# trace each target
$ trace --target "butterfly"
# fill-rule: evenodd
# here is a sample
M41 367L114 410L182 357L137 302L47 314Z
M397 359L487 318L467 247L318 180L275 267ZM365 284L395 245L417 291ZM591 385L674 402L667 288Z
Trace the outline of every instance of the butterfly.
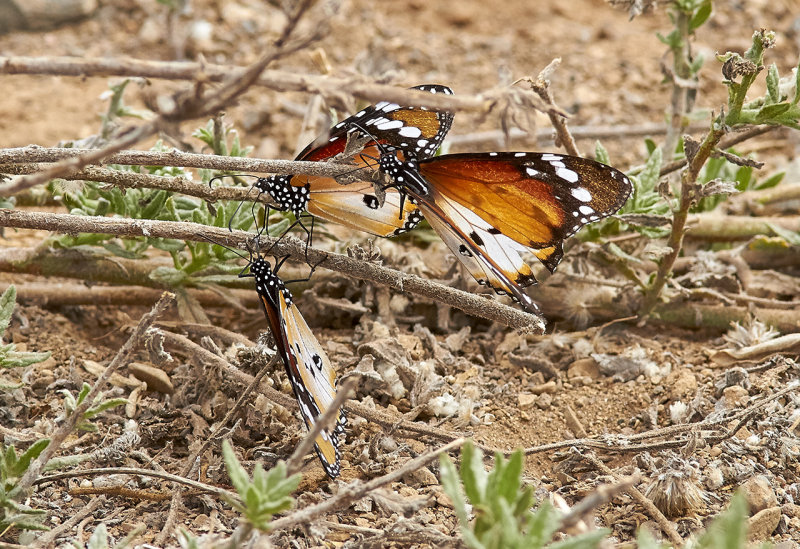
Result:
M380 157L379 168L393 180L393 186L415 203L432 227L480 284L488 285L501 295L509 295L529 312L539 312L538 307L521 288L537 283L533 272L519 253L531 252L553 273L563 256L563 241L586 224L614 214L626 202L632 191L631 181L621 171L590 159L553 153L507 152L449 154L418 161L412 157L402 161L387 148Z
M388 189L382 205L371 181L359 181L344 185L329 177L314 177L303 175L276 175L257 179L256 188L267 193L278 203L278 209L291 212L298 218L305 213L379 236L391 236L401 234L414 228L422 218L417 208L394 189ZM312 142L295 159L305 161L324 161L344 152L350 135L367 138L362 151L354 157L355 169L369 167L374 168L382 147L391 147L392 153L402 159L409 157L423 159L433 156L451 127L453 116L450 112L433 110L422 107L411 107L383 101L368 107L332 127L328 137L322 145ZM446 86L431 84L412 88L432 93L453 94L452 90Z
M249 266L259 298L300 408L303 419L309 431L335 398L335 372L326 354L294 304L292 295L275 271L270 265L263 256L257 255ZM344 438L346 422L344 412L340 409L333 428L323 429L315 440L315 449L325 471L332 480L340 474L340 445Z

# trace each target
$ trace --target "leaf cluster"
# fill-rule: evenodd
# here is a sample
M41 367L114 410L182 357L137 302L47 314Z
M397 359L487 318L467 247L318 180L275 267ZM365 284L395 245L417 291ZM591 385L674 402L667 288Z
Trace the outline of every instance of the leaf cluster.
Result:
M0 368L8 369L24 367L44 361L51 356L51 352L28 352L16 351L16 345L13 343L3 343L3 336L10 323L15 306L16 294L16 289L14 285L10 285L3 293L0 297ZM7 384L0 381L0 389L10 389L17 388L21 385Z
M553 549L598 547L609 531L599 530L567 538L555 543L549 543L560 526L560 514L547 502L542 503L535 512L531 510L534 500L532 487L524 485L521 478L524 456L518 449L507 461L497 452L493 469L487 473L483 463L483 453L470 442L462 447L460 472L447 455L440 457L442 486L453 503L465 543L473 549L533 549L547 546ZM470 509L473 517L470 521Z
M231 481L239 496L241 501L230 500L229 503L244 516L245 520L253 527L263 532L269 531L272 516L280 512L291 508L294 502L291 493L298 487L302 475L296 474L287 477L287 468L285 462L281 461L268 471L264 471L260 463L255 465L252 480L238 461L230 442L226 440L223 444L223 458Z
M6 446L0 443L0 535L9 528L15 527L22 530L45 530L48 528L40 523L46 511L34 509L17 501L24 498L17 486L19 480L25 473L33 460L37 458L50 442L50 439L40 439L19 456L14 445Z
M121 398L117 398L103 399L103 394L99 394L96 398L93 404L83 413L82 417L77 420L76 427L79 431L98 432L98 427L89 421L104 411L127 403L127 399ZM69 390L63 388L60 392L64 395L65 418L74 413L76 409L84 402L91 389L89 384L84 382L77 396L72 395Z

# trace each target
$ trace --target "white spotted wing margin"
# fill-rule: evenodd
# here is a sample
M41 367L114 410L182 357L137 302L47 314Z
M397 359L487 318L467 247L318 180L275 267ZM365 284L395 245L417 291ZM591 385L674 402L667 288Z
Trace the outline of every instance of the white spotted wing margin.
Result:
M551 273L563 257L563 241L585 225L613 214L625 203L632 191L630 180L620 171L595 161L578 157L549 153L501 152L497 153L468 153L444 155L423 160L401 162L391 154L382 154L380 162L382 171L389 175L398 189L408 194L437 233L479 283L489 285L500 295L509 295L529 312L538 313L538 308L522 289L536 282L532 269L520 254L526 252L535 255Z
M297 400L306 426L310 430L319 417L325 412L335 398L335 372L326 354L293 302L292 295L264 258L259 256L250 264L250 270L255 280L256 289ZM344 412L340 409L333 429L323 429L315 440L315 449L325 471L332 480L340 474L340 445L344 439L346 420Z

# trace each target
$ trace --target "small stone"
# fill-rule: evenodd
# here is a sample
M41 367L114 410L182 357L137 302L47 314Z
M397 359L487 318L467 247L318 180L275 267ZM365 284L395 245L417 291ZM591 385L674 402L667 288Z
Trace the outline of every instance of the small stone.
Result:
M722 448L719 446L713 446L709 451L709 455L711 458L715 458L721 455L722 453Z
M154 391L166 394L172 394L175 389L167 373L160 369L146 364L136 362L132 362L128 365L128 369L132 375L141 381L147 383L148 389Z
M768 479L763 475L757 475L750 478L741 485L748 503L751 515L766 509L778 506L777 496L772 488Z
M590 357L589 357L576 360L569 365L567 372L567 377L571 379L579 377L588 377L594 380L599 379L600 375L600 369L595 359Z
M533 394L529 393L520 393L518 396L518 403L521 408L527 408L531 406L536 402L537 396Z
M553 397L548 393L544 393L539 395L536 401L536 406L543 410L549 409L552 405Z
M667 378L666 384L670 387L670 395L673 400L680 400L687 397L690 399L695 395L697 388L697 380L694 374L689 369L684 369L671 373Z
M782 513L786 515L791 518L800 517L800 505L789 503L782 505Z
M760 511L748 519L748 537L749 541L762 541L767 540L772 533L777 527L781 518L781 507L773 507Z
M415 486L427 486L438 485L438 479L428 468L423 467L407 474L402 478L409 484Z
M557 391L557 385L555 381L550 381L541 385L531 386L531 392L537 395L544 393L548 393L552 394Z
M725 408L728 409L741 408L747 405L749 398L749 394L747 390L737 384L724 389L722 393Z

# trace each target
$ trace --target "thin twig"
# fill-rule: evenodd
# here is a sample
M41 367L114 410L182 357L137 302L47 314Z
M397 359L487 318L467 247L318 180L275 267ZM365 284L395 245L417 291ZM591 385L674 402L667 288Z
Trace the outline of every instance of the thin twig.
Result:
M529 78L527 79L532 89L545 103L553 108L548 115L557 135L556 142L556 146L563 146L569 155L580 156L576 143L567 126L566 118L556 114L556 106L551 95L549 78L561 62L561 58L556 58L547 65L539 74L535 79Z
M41 477L34 481L34 485L38 485L65 479L102 475L126 474L157 478L178 483L194 488L205 493L210 493L222 498L227 498L235 500L239 499L238 495L234 492L229 491L212 485L206 484L166 472L135 468L125 467L108 467L106 468L98 468L69 471Z
M676 547L683 545L683 539L678 533L673 525L654 504L652 501L645 496L634 486L629 486L625 491L638 503L642 506L651 517L658 523L662 530ZM581 457L590 463L602 473L611 477L615 483L621 483L619 477L592 452L590 451L583 453L578 453Z
M366 482L356 481L344 487L340 488L337 494L329 499L318 504L299 510L292 514L272 522L273 531L278 531L294 527L301 524L306 524L319 516L350 505L374 490L392 482L397 481L407 474L423 467L437 458L440 454L457 449L464 444L465 439L460 438L443 446L410 460L400 468L385 475Z
M346 274L355 278L383 285L388 287L452 306L474 316L479 316L518 330L543 333L545 325L543 318L477 295L445 286L432 281L343 255L307 247L305 242L295 238L285 237L276 243L275 239L261 237L262 250L276 256L290 256L294 259ZM63 214L31 212L2 209L0 213L0 226L33 229L39 229L71 234L82 233L99 233L130 237L143 236L206 242L210 241L242 249L245 243L252 240L253 235L242 231L232 231L194 223L82 216Z
M184 467L181 472L181 477L190 478L199 466L201 457L214 441L220 438L223 430L234 416L241 408L246 400L277 361L276 354L269 363L264 366L243 391L235 403L228 411L225 416L215 427L198 450L192 453L188 458ZM156 545L163 545L173 531L178 511L181 507L183 494L180 486L176 483L171 499L168 514L163 527L155 540Z
M276 160L191 153L176 150L166 151L120 150L92 164L108 164L197 168L234 172L304 174L312 176L337 177L344 183L372 177L376 171L368 168L355 171L353 165L346 162L318 162L286 160ZM246 188L232 188L219 193L201 183L193 182L181 177L165 177L92 167L86 167L82 171L62 174L61 178L106 181L128 187L154 187L213 200L222 199L235 200L254 199L256 192L248 197ZM31 165L37 168L46 169L38 163L59 162L77 158L91 153L97 149L49 148L27 146L0 150L1 173L29 173L31 169L24 167L14 168L13 165Z
M337 387L337 393L334 399L326 410L315 421L312 428L306 435L300 443L287 461L287 476L290 476L301 469L304 457L309 453L313 446L317 437L324 428L333 428L341 411L342 406L353 391L357 382L357 378L348 378L341 386Z
M10 57L0 56L0 74L49 74L84 78L88 76L116 76L216 82L223 82L230 78L238 78L247 68L192 62L167 62L132 59L60 57ZM432 94L416 90L410 90L396 86L376 83L364 77L339 78L326 75L264 70L253 84L279 91L295 91L319 94L328 97L346 94L373 102L383 101L412 106L422 106L439 110L485 112L497 99L499 90L493 90L477 95L456 95Z
M108 500L105 496L92 498L90 502L61 524L49 531L41 535L30 547L37 549L55 546L55 540L59 537L66 534L70 530L86 517L94 512L103 504Z
M619 493L625 492L636 485L641 480L637 474L619 479L619 481L613 484L599 486L592 492L571 508L570 512L562 517L559 531L562 531L576 524L587 516L591 511L608 502Z
M149 312L143 316L130 337L118 352L97 380L85 398L65 420L57 430L51 435L49 444L39 456L31 464L17 485L21 492L27 492L39 476L45 465L56 453L68 435L73 432L78 422L83 419L85 412L91 407L113 373L128 361L131 354L139 345L147 331L155 320L174 300L174 294L165 293Z

